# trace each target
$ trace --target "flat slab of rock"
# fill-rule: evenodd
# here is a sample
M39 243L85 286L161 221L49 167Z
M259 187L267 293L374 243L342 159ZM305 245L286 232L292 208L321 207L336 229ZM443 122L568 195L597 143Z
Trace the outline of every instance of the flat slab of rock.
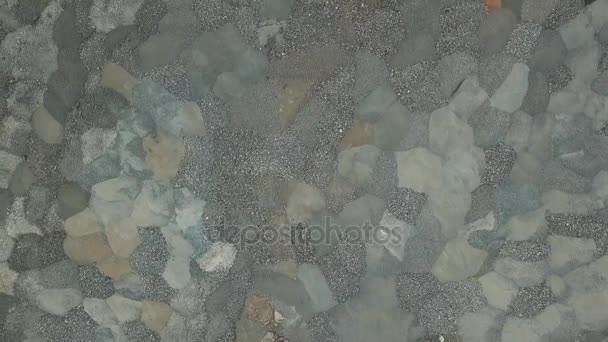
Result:
M51 314L58 315L60 316L66 314L68 311L81 304L83 299L82 295L79 290L66 288L67 289L41 289L36 295L36 303L40 309Z
M466 240L457 238L450 241L445 245L444 249L433 265L432 270L433 275L441 282L457 281L466 279L474 275L479 271L487 256L487 252L470 246Z
M495 94L489 99L492 106L509 113L512 113L520 108L527 93L528 87L528 76L529 70L528 66L522 63L515 63L511 71L503 83L497 90Z

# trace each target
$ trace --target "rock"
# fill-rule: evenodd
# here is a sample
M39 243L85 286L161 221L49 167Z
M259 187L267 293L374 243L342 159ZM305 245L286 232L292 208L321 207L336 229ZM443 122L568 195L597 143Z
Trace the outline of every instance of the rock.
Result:
M146 166L158 180L168 183L175 177L180 167L185 154L185 148L182 141L180 139L174 138L161 134L157 135L159 136L154 137L150 135L144 138L143 142L143 146L145 153L145 162Z
M570 194L557 190L553 190L543 193L542 200L545 210L548 210L553 213L568 213L584 215L588 214L596 210L604 208L604 202L594 198L588 194Z
M141 242L137 227L137 226L132 219L127 218L120 221L112 223L106 228L105 233L109 244L113 252L119 257L128 258Z
M596 174L593 178L591 185L593 195L605 201L608 199L608 171L602 170Z
M495 272L490 272L479 278L483 291L485 297L489 304L496 308L506 311L510 304L517 294L518 288L512 281Z
M301 264L298 268L298 278L303 284L312 302L312 308L315 313L326 311L330 309L338 304L335 300L322 272L320 270L317 265L307 264Z
M116 316L106 301L102 299L96 298L84 298L82 303L85 311L91 318L101 326L108 326L117 325L118 323Z
M395 152L398 170L399 188L409 188L415 191L428 193L436 189L442 188L442 167L440 158L425 148L420 147L403 152Z
M100 83L101 86L113 89L127 99L132 99L132 92L138 81L124 69L118 65L114 63L107 63L103 68Z
M20 120L19 120L12 116L7 116L2 120L2 124L0 128L0 148L5 149L10 152L21 156L21 151L25 150L28 138L30 134L31 128L30 123Z
M63 247L66 255L76 263L83 265L98 262L112 255L112 251L103 234L99 233L80 237L74 237L68 236L63 243Z
M304 79L292 79L286 81L280 92L279 111L279 117L282 129L287 129L295 120L297 114L302 108L309 96L310 90L313 84L312 81Z
M570 52L566 60L566 64L570 69L576 78L586 83L590 83L597 77L598 66L602 52L599 44L592 44L578 49L574 51Z
M408 36L405 41L402 42L396 54L392 57L391 65L396 68L404 69L424 61L433 60L436 58L435 49L435 40L432 35L424 33L418 33L413 36Z
M75 237L80 237L101 232L103 228L98 220L96 215L88 208L75 215L68 218L64 223L64 229L68 235Z
M59 144L63 141L64 132L63 125L54 118L47 110L44 106L40 106L32 115L31 126L33 130L39 138L43 141L48 144Z
M501 312L488 306L483 308L477 312L467 312L460 318L458 335L462 336L463 340L470 341L480 342L489 341L499 341L499 326L498 318Z
M206 254L196 260L203 271L208 272L226 271L230 269L236 257L236 249L232 244L221 242L215 242L210 247Z
M284 20L288 18L292 8L296 0L278 1L280 0L263 0L260 11L262 18Z
M441 108L431 113L429 124L429 144L431 151L441 156L446 157L458 150L470 150L474 143L473 130L465 121L461 119L453 112L446 108Z
M326 208L325 198L322 192L315 187L304 183L298 183L293 188L287 202L286 213L289 220L293 224L301 222L304 223L308 222L314 218Z
M477 71L477 60L472 56L464 52L457 52L443 57L439 63L439 68L441 84L442 89L445 96L449 96L453 95L455 91L459 90L465 80Z
M22 160L20 157L11 154L0 149L0 188L8 189L12 176L15 171L20 164Z
M439 168L443 174L442 176L443 182L435 183L439 186L443 185L449 192L465 192L470 193L480 185L480 177L485 165L481 152L477 156L470 152L466 151L457 151L448 157L447 161L444 163L443 168Z
M142 312L141 319L148 329L160 334L166 325L172 315L173 311L169 305L162 303L145 300L142 303Z
M198 226L202 220L202 216L205 211L206 202L202 199L196 198L192 192L186 188L182 188L174 192L175 200L175 219L179 228L184 232L191 227Z
M587 11L585 11L578 15L559 29L559 33L564 44L567 49L571 50L586 46L594 40L595 31L592 23L591 14Z
M33 233L38 235L42 235L41 230L36 226L31 224L26 220L24 212L24 204L25 198L20 197L15 199L9 213L5 223L5 228L8 235L13 238L16 238L20 235L29 233Z
M32 172L30 168L26 162L21 162L15 169L11 178L9 186L9 190L16 196L24 196L28 191L35 181L35 177Z
M360 51L355 53L355 61L356 65L355 76L355 83L352 90L351 98L356 99L363 99L376 89L390 86L389 79L389 71L384 61L379 58L375 55L369 52Z
M136 178L122 176L121 177L110 179L101 183L94 185L91 190L91 197L89 205L104 225L107 226L112 222L118 221L130 216L133 208L133 204L141 189L141 184Z
M578 321L584 329L596 331L603 331L608 325L608 314L605 309L608 304L608 290L603 290L584 293L577 293L572 296L568 302L574 311Z
M377 161L381 151L373 145L361 145L363 146L352 147L339 153L338 157L337 172L338 174L347 180L354 186L366 185L371 178Z
M533 21L538 23L542 23L551 13L558 4L560 0L542 0L538 1L530 0L524 0L522 4L521 14L524 21Z
M489 55L499 52L503 49L518 21L516 15L510 10L506 8L502 8L495 11L490 12L480 24L478 32L480 49L484 54Z
M183 41L171 34L157 34L151 36L139 46L138 53L143 67L149 70L155 67L166 65L172 63L178 58L183 46Z
M79 290L66 288L67 289L41 289L36 295L36 303L40 309L48 313L61 316L66 314L70 310L81 304L83 299L82 295Z
M0 293L10 295L14 295L14 285L17 279L19 274L11 269L5 261L0 264Z
M91 6L89 18L96 30L107 33L118 27L131 25L135 24L136 13L143 3L143 0L130 0L125 2L114 0L95 0Z
M8 260L12 252L15 242L6 232L2 231L0 231L0 262L4 262Z
M562 278L558 276L554 275L550 275L546 280L546 286L548 286L551 291L552 295L557 298L563 298L566 293L567 289L566 285Z
M146 275L160 275L165 268L169 254L167 250L167 244L161 233L160 229L154 228L141 229L140 237L142 241L132 255L134 262L139 274Z
M465 218L467 213L471 208L472 198L471 194L467 192L450 192L443 190L439 191L431 192L429 198L429 204L435 217L440 222L442 233L448 237L454 237L464 225Z
M144 180L141 189L133 204L133 209L131 213L131 218L134 224L141 227L150 226L162 226L168 223L174 211L174 198L172 189L164 185L152 180Z
M604 71L599 75L594 80L591 85L591 90L600 95L604 96L608 96L608 71Z
M383 214L382 220L380 221L379 226L384 228L387 230L383 234L379 234L379 239L375 242L384 246L385 249L392 255L400 261L403 261L404 255L404 248L407 241L415 232L413 226L396 218L387 210Z
M499 274L513 281L518 287L529 287L542 283L548 274L548 265L546 261L530 262L519 261L511 258L502 258L497 260L495 266L495 271Z
M504 230L508 232L510 239L514 241L524 241L543 234L547 231L547 223L545 219L545 210L541 208L525 214L512 217L505 225Z
M67 219L84 210L87 206L90 195L78 185L74 183L65 183L59 187L57 195L57 212L60 217L64 219Z
M487 252L471 247L466 240L458 239L454 239L445 244L444 249L433 265L432 270L433 275L442 283L467 279L467 278L476 274L481 268L487 256Z
M114 280L120 279L131 272L132 272L132 267L129 261L129 259L121 258L114 256L109 257L97 262L97 268L104 274L108 276Z
M488 105L483 105L469 118L468 122L472 128L474 133L474 141L477 146L484 147L495 145L503 141L508 129L511 124L511 113L502 110Z
M527 147L532 128L532 117L523 111L515 111L511 116L511 123L508 129L505 137L504 142L509 145L517 152L523 151Z
M492 56L485 57L481 59L480 58L478 76L480 86L486 91L488 95L493 95L501 85L502 85L513 69L515 63L515 59L511 55L503 53L499 53Z
M528 77L529 69L524 63L515 63L511 71L501 86L497 89L495 94L489 99L492 106L504 111L511 113L515 111L521 107L525 96L528 90Z
M539 72L530 72L528 76L528 90L521 106L521 110L529 114L534 115L545 112L549 104L550 97L549 92L549 88L545 76Z
M361 101L355 109L354 116L357 119L370 122L373 122L377 121L385 115L393 105L398 104L398 99L396 95L390 87L384 86L375 89Z
M556 235L552 235L548 237L548 241L551 247L551 251L549 260L552 270L559 272L563 272L593 260L597 249L595 242L591 239L582 239Z
M83 163L87 165L103 155L107 154L111 150L118 135L117 131L114 129L104 129L95 127L90 129L82 134L81 139L81 148L83 156Z
M461 119L466 120L488 99L488 95L485 90L480 87L478 79L475 77L470 77L461 82L453 95L448 106L449 109L458 115Z
M118 320L118 321L122 323L139 319L141 315L142 303L140 302L129 299L117 294L115 294L105 300L106 302Z
M537 316L533 319L508 318L503 327L502 334L502 341L507 342L524 341L539 341L557 339L564 337L568 339L576 336L578 328L574 323L572 309L562 304L553 304L546 308Z
M541 184L543 191L557 190L569 193L588 193L591 189L591 183L589 179L580 175L573 171L564 167L559 160L553 160L546 164L543 171L543 180Z
M33 185L27 195L25 203L25 215L29 222L36 222L42 220L54 200L54 197L49 189L45 187L37 185ZM0 213L0 220L2 215Z
M190 262L194 253L194 250L190 242L183 238L180 228L173 224L170 224L160 229L167 243L169 252L171 255L168 261L162 276L172 288L179 289L183 288L188 285L191 281L190 266Z

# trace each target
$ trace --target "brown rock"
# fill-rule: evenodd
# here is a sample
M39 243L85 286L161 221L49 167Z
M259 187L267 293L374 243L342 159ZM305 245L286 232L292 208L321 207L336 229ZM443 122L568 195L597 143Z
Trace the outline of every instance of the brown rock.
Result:
M93 211L87 208L77 214L72 216L65 220L64 225L64 229L66 233L70 236L75 237L80 237L101 232L103 228L97 217Z
M342 149L359 146L367 144L371 141L371 131L369 123L358 119L355 119L350 129L346 133L342 139L340 144Z
M142 313L141 320L146 326L146 327L155 332L160 334L163 329L167 324L173 312L172 308L168 305L164 303L145 300L142 303Z
M282 87L280 94L279 111L281 127L284 129L288 127L295 119L296 115L302 107L308 97L309 91L313 83L311 80L297 79L293 79L285 82Z
M82 265L95 263L112 256L112 251L103 234L98 233L80 237L73 237L68 235L64 241L63 245L66 255L76 263Z
M110 224L105 231L108 242L113 252L118 256L124 258L128 258L141 242L137 227L131 218L127 218L120 221Z
M121 258L114 256L110 256L97 263L97 267L101 273L106 275L115 280L119 280L124 276L132 272L132 267L129 261L129 259Z
M153 174L156 179L168 183L175 177L178 171L185 154L185 148L181 139L167 136L163 134L160 134L155 137L151 135L147 136L143 139L143 148L146 154L145 159L146 166Z
M245 306L248 319L255 321L259 323L264 326L271 324L274 320L274 310L271 303L269 298L259 295L253 295L248 298Z

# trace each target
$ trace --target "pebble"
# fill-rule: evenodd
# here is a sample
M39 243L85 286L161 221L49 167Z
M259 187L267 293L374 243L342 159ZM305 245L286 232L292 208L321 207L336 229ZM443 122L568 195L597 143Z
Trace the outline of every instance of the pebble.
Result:
M89 193L87 192L75 183L65 183L59 187L57 194L57 212L60 217L64 219L67 219L80 212L86 208L90 197Z
M459 320L459 326L458 335L462 336L462 338L468 341L498 341L500 338L500 330L498 326L498 318L500 314L500 311L488 306L476 312L466 312Z
M96 298L84 298L82 303L85 312L96 322L101 326L110 326L118 324L116 316L106 301L107 300Z
M133 208L133 203L141 189L141 183L135 178L121 176L123 177L114 178L94 185L91 190L91 198L89 204L90 208L94 211L102 223L106 226L113 222L129 217Z
M122 323L139 319L141 315L142 304L141 302L132 300L117 294L115 294L110 297L106 299L106 302L118 320L118 321Z
M32 115L31 124L32 129L41 140L48 144L59 144L63 141L64 133L63 125L54 118L48 111L44 106L40 106Z
M196 260L203 271L208 272L226 271L230 269L236 257L236 248L232 244L221 242L214 242L209 248L206 254Z
M492 306L501 310L506 311L518 292L518 287L510 280L495 272L489 272L478 279L482 287L483 293L488 303Z
M548 240L551 250L549 261L552 270L562 273L583 264L593 260L597 251L595 242L591 239L582 239L556 235L550 235Z
M96 215L88 208L87 208L77 214L72 216L65 220L64 225L64 229L67 234L74 237L80 237L101 232L103 228L101 224L98 220Z
M470 150L474 144L474 137L472 128L463 120L458 117L455 113L444 107L432 112L429 123L429 145L431 151L445 158L455 151L460 150Z
M517 16L510 10L506 8L502 8L498 10L490 12L480 24L478 32L480 49L486 55L491 55L501 51L505 46L510 36L518 21Z
M536 115L545 112L549 104L550 97L549 90L545 75L539 72L531 71L528 76L528 90L521 106L521 110L526 113L532 115Z
M9 188L10 182L13 174L22 161L22 158L18 157L0 149L0 187L5 189Z
M176 175L180 167L185 154L185 148L183 142L179 139L174 138L162 134L155 137L150 136L145 137L143 141L143 148L145 152L145 162L146 166L159 181L166 182L170 182Z
M433 275L442 283L467 279L467 278L476 274L481 268L487 256L487 252L471 247L466 240L458 239L453 239L446 244L443 251L439 256L433 265L432 270Z
M145 325L149 329L159 334L160 334L167 324L170 318L173 313L173 311L169 305L162 303L145 300L142 303L142 311L141 320Z
M512 113L521 107L525 96L528 90L528 76L529 70L528 66L522 63L515 63L511 71L501 86L497 89L495 94L490 99L491 105L506 112Z
M441 159L426 148L421 147L402 152L395 152L397 162L398 186L401 188L408 188L417 192L428 193L434 190L441 188L442 184L442 170Z
M75 237L67 236L63 243L63 248L66 255L76 263L82 265L98 262L112 255L112 251L106 240L104 235L101 233L98 233L80 237Z
M495 270L498 274L502 275L511 280L519 287L529 287L542 283L548 274L549 268L548 263L544 261L532 262L525 262L516 260L512 258L501 258L496 261Z
M17 272L13 271L7 262L2 262L0 265L0 293L10 295L14 295L14 285L19 275Z
M108 276L114 280L117 280L132 272L132 267L130 263L129 259L121 258L113 256L110 256L96 263L97 268L104 274Z
M205 212L206 202L203 200L196 197L191 191L186 188L182 188L174 192L175 202L175 220L179 228L184 232L190 227L194 227L199 225Z
M449 96L453 95L455 91L459 90L463 83L468 77L477 72L478 62L474 57L467 53L463 52L458 52L445 56L439 61L440 82L445 96Z
M82 303L83 298L81 293L79 290L66 288L67 289L41 289L36 295L36 304L45 312L55 315L64 315L69 311Z

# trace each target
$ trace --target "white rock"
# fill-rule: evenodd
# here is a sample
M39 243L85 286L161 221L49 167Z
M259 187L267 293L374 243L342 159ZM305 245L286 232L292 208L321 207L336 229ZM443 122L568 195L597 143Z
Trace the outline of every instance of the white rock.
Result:
M161 232L167 244L168 248L167 248L171 255L184 257L185 258L190 258L194 254L194 250L192 245L189 241L185 239L180 228L176 225L171 223L161 228Z
M591 13L588 11L583 11L569 22L559 28L559 32L563 42L567 49L572 50L590 44L594 39L595 31L591 21Z
M483 88L480 87L477 77L470 77L463 81L463 82L458 89L449 103L448 108L455 113L462 119L466 121L484 102L488 100L488 95Z
M574 292L582 293L591 292L595 292L608 289L608 256L604 256L584 266L582 266L570 272L563 276L563 279L567 286Z
M0 188L4 188L4 189L8 188L10 181L15 170L22 160L22 158L11 154L5 151L0 150Z
M19 274L11 269L10 268L7 262L2 262L0 265L0 293L4 293L10 295L14 295L14 285L16 281Z
M529 287L542 283L548 274L549 268L548 263L544 261L532 262L525 262L509 258L501 258L495 262L495 271L500 274L513 281L518 287Z
M63 289L41 289L36 295L36 303L40 309L48 313L61 316L82 303L83 297L80 291L75 289L65 288Z
M449 238L456 236L461 228L463 229L466 215L471 206L472 200L471 194L467 192L457 192L441 191L432 191L428 198L433 214L440 224L444 235Z
M101 326L106 326L111 325L118 324L118 321L114 313L110 307L105 300L97 298L84 298L83 303L84 311L95 321Z
M216 242L211 245L209 249L204 256L196 260L203 271L208 272L225 271L230 269L236 257L236 248L232 244L221 242Z
M2 229L0 229L0 262L5 262L10 256L12 252L15 242L7 233L7 232Z
M594 211L605 207L604 202L587 193L583 194L573 194L567 193L557 190L552 190L542 194L543 209L555 213L569 213L573 214L586 215Z
M592 186L592 192L596 197L605 201L608 199L608 171L602 170L595 175L592 181L591 188Z
M139 193L141 185L136 178L122 176L120 177L111 179L94 185L91 190L90 207L105 226L128 217L131 213L133 206L133 202Z
M106 227L105 232L108 243L114 254L123 258L128 258L139 245L141 242L141 238L139 234L137 225L129 218L128 218L112 223Z
M552 269L557 272L563 272L593 260L596 252L596 245L593 239L586 239L569 237L556 235L552 235L548 237L548 242L550 246L550 254L549 261Z
M509 128L505 137L505 143L511 146L518 153L523 150L527 147L532 128L532 117L526 113L522 111L516 111L511 117L511 124Z
M492 106L509 113L511 113L519 109L522 104L528 89L528 76L529 70L528 66L522 63L515 63L510 73L502 84L497 90L495 94L489 99Z
M360 102L354 112L355 117L367 121L376 121L386 114L391 106L397 102L398 100L396 95L391 88L382 86L375 89Z
M91 128L81 136L81 148L83 155L83 163L88 164L105 154L107 154L112 148L118 135L117 131L113 129Z
M596 33L600 31L608 22L608 1L604 0L598 0L590 4L590 5L585 9L592 14L591 17L592 25Z
M490 211L486 216L468 224L464 228L460 233L459 236L467 240L472 233L478 231L495 231L497 224L496 217L493 211Z
M138 301L135 301L117 294L115 294L105 300L120 323L139 319L141 314L141 309L142 303Z
M178 226L184 232L190 227L198 226L201 222L202 217L206 204L204 200L195 197L193 193L186 188L181 188L175 192L175 219Z
M93 211L89 208L85 208L84 210L72 216L65 220L64 225L64 229L68 235L78 237L93 234L102 231L103 228L97 217Z
M409 188L415 191L428 193L434 190L441 188L443 183L442 168L441 159L426 148L420 147L405 151L399 151L395 153L397 163L398 187L402 187Z
M93 25L98 31L107 33L120 26L127 26L135 23L135 16L139 8L143 4L144 0L97 0L93 2L90 11L90 18Z
M379 224L379 226L387 229L387 231L382 231L378 234L378 238L387 241L382 244L388 252L400 261L403 261L405 244L410 237L414 232L414 227L406 222L397 219L386 209Z
M316 187L303 183L298 183L293 188L287 202L286 213L288 218L291 222L293 224L300 222L307 222L312 219L326 207L325 199L323 193Z
M470 246L467 241L458 238L449 241L445 246L444 249L435 262L432 267L432 274L441 282L456 281L465 279L476 274L480 269L484 262L487 256L487 252Z
M443 157L451 155L454 151L463 150L470 150L474 145L474 137L472 128L467 123L446 107L432 111L429 123L429 144L431 151Z
M185 257L181 256L171 255L166 264L165 270L163 272L162 276L170 287L175 289L179 289L183 288L187 286L191 283L190 262L190 258Z
M555 303L549 306L533 319L508 318L503 327L502 338L502 342L519 342L524 341L528 342L561 340L566 341L573 340L577 333L577 327L573 320L573 314L572 309L564 305Z
M361 146L353 147L340 152L338 156L337 173L349 181L352 185L357 186L365 184L371 177L379 155L381 151L379 148L373 145L366 144Z
M562 278L556 275L550 275L546 280L546 284L550 289L553 295L557 298L563 298L563 297L566 293L567 289L566 285Z
M575 50L571 51L566 61L566 64L570 69L576 78L588 84L590 84L597 76L598 66L601 55L601 50L599 44L596 43L579 48Z
M141 191L138 195L133 204L133 209L131 213L131 217L137 226L143 227L148 226L163 226L168 223L169 219L173 216L174 208L174 196L172 188L163 185L153 180L143 180Z
M599 331L605 330L608 326L608 289L603 289L590 292L577 292L568 300L568 304L572 307L576 315L577 320L579 321L584 329Z
M484 167L485 167L483 152L480 151L474 155L474 152L470 151L456 151L449 156L447 161L443 165L442 172L443 170L443 184L448 191L455 192L472 192L480 183L480 177Z
M530 239L537 236L540 236L546 232L548 228L545 218L545 211L541 208L525 214L511 217L505 225L504 229L508 234L509 239L515 241L522 241Z
M508 309L509 305L518 293L518 287L510 280L495 272L489 272L478 279L482 287L483 293L486 298L488 303L494 307L505 311Z
M330 309L338 304L334 298L325 278L318 266L304 263L299 266L297 277L303 284L312 302L313 312L322 312Z
M551 95L547 110L548 112L557 113L563 113L575 115L584 111L585 106L590 95L590 91L587 85L582 81L574 78L564 89Z
M17 197L14 201L11 209L6 220L6 231L9 236L16 239L19 235L29 233L34 233L42 236L41 230L36 226L29 223L25 217L24 210L24 205L25 197Z
M476 312L466 312L459 320L459 328L458 335L462 337L464 341L471 342L493 342L498 340L499 326L499 319L500 311L488 306L487 306Z

